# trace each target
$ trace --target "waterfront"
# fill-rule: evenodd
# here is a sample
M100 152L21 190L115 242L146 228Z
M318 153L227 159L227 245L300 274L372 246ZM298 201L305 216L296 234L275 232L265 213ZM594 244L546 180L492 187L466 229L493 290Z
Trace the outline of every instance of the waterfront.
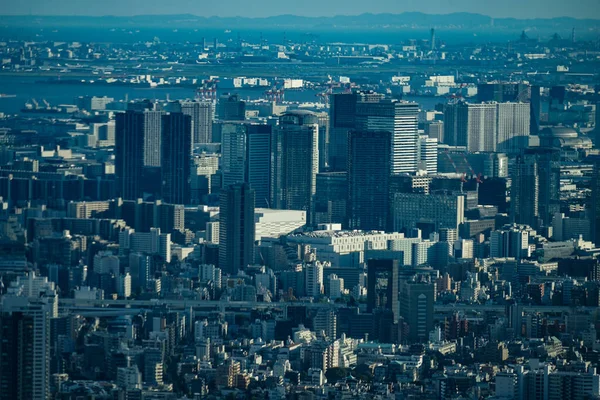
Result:
M170 86L151 88L124 86L97 85L68 83L62 84L55 84L39 82L41 78L33 76L11 76L0 76L0 93L16 96L0 98L0 112L7 114L21 114L21 110L26 102L33 98L39 101L44 99L54 106L62 104L73 104L75 99L79 96L105 96L113 98L117 101L126 99L151 99L164 100L168 98L173 100L191 98L195 97L195 89L191 87L180 87ZM295 102L315 102L319 100L317 96L318 91L308 90L296 91L291 90L285 92L285 100ZM235 90L218 88L218 95L228 92L238 93L242 99L254 100L265 97L264 92L260 90L243 89ZM437 103L447 101L444 97L409 96L405 99L418 102L423 109L433 109Z

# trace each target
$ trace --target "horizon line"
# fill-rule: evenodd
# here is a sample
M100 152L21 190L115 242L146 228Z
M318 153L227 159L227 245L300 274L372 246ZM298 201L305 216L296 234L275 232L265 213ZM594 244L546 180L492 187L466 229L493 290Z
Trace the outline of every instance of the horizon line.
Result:
M380 15L397 16L408 14L417 14L429 16L449 16L459 14L463 14L475 16L486 17L495 20L503 20L510 19L520 21L567 19L582 21L600 21L600 18L584 18L565 16L526 18L513 17L509 16L495 17L485 14L462 11L443 13L427 13L419 11L405 11L397 13L384 12L380 13L374 13L368 12L356 14L337 14L328 16L324 15L318 16L309 16L298 14L278 14L262 16L243 16L239 15L233 16L226 16L214 15L206 16L189 13L167 13L145 14L121 15L108 14L102 15L76 14L0 14L0 18L11 17L42 17L65 18L81 17L90 18L125 18L148 17L190 16L207 19L217 18L224 19L248 19L252 20L283 17L298 17L310 19L345 17L378 16Z

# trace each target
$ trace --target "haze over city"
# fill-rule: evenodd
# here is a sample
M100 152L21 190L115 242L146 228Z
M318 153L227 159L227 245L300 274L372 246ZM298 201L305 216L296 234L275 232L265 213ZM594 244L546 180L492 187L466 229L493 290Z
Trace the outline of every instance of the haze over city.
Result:
M600 13L598 0L296 1L28 0L3 2L0 12L0 400L600 400Z
M419 12L431 14L445 14L457 12L477 13L497 18L553 18L557 17L600 18L600 3L596 0L575 0L571 1L551 0L529 0L525 1L513 0L498 1L484 0L377 0L368 2L356 1L330 0L326 1L310 0L300 2L284 0L261 0L250 2L239 0L231 0L220 2L204 0L175 0L164 2L137 0L127 0L123 1L113 0L98 1L88 0L33 0L20 2L13 1L5 2L0 10L0 15L76 15L97 16L112 15L125 16L155 14L192 14L202 16L232 17L236 16L253 17L263 17L287 14L309 16L355 15L365 13L388 13Z

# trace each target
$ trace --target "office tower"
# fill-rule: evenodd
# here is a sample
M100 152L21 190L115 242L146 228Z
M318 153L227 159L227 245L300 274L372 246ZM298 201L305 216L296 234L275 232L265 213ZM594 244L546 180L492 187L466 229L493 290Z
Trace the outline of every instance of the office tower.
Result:
M438 143L444 143L444 122L436 120L437 121L429 121L425 123L424 130L425 134L431 138L434 138L438 140Z
M490 257L497 258L502 258L511 257L518 260L529 256L529 237L530 229L522 226L512 226L508 225L500 229L492 231L490 237Z
M399 314L398 302L399 266L398 260L386 259L370 259L367 263L367 312L371 313L375 310L380 309L386 309L392 311L394 315L394 322L398 320Z
M248 124L246 128L247 137L246 142L246 147L247 151L246 158L246 169L245 171L246 181L255 192L255 204L257 208L270 208L270 195L271 173L271 151L272 129L271 125Z
M327 172L317 174L316 179L316 190L314 203L313 224L328 223L335 223L346 224L346 219L348 192L347 172Z
M144 130L146 115L140 112L126 111L128 112L116 115L115 150L115 173L117 180L117 191L123 199L130 200L137 199L142 193L141 186L141 182L144 163L144 141L145 139Z
M422 135L419 140L419 170L427 171L427 174L437 174L438 139Z
M313 196L316 189L316 176L318 172L318 120L314 113L300 110L288 112L280 117L279 126L274 130L272 145L271 208L285 209L306 210L309 215L307 219L310 220Z
M54 315L51 304L47 298L28 299L5 296L3 300L2 309L0 315L0 399L4 400L23 399L38 399L45 400L50 398L49 379L50 375L50 320Z
M257 206L268 208L269 204L271 173L271 143L272 127L268 125L249 123L236 123L226 122L221 125L222 151L222 171L223 187L238 183L248 182L256 193Z
M356 126L358 131L386 131L391 133L391 149L390 174L414 173L418 168L419 148L418 119L419 105L414 103L392 100L382 100L378 102L358 102L356 108Z
M508 158L506 154L500 153L489 153L485 155L483 163L483 176L489 178L504 178L508 177Z
M422 230L425 236L442 228L454 229L458 230L460 224L464 222L465 196L463 193L434 193L430 194L416 193L395 193L393 197L392 214L394 232L410 231L411 229L418 228Z
M248 184L243 183L229 186L221 192L220 199L219 226L219 267L224 271L230 274L236 274L239 270L243 270L254 261L255 217L254 213L255 193Z
M331 101L329 121L329 138L328 165L330 171L347 171L348 142L348 135L351 130L356 128L355 121L357 102L378 102L384 95L371 92L356 92L354 93L340 93L331 95Z
M444 139L446 144L453 146L465 146L469 152L486 151L496 151L497 123L497 106L493 103L474 104L461 102L447 105L444 111Z
M417 277L410 280L402 280L399 285L399 295L400 315L408 325L409 329L408 338L410 342L425 342L428 338L429 333L433 328L433 307L435 300L435 283L431 283L423 277Z
M207 143L211 143L212 139L212 125L214 110L213 102L203 101L187 101L185 102L181 102L181 112L186 115L190 115L192 122L192 142L194 145Z
M222 142L221 147L221 167L223 183L223 188L237 183L242 183L246 182L245 170L247 153L246 144L247 135L246 134L246 125L242 123L231 123L227 122L222 124L221 129L221 138Z
M530 89L528 84L520 83L483 83L477 85L477 102L525 102L530 100Z
M600 247L600 157L596 157L593 161L594 161L592 178L590 182L592 194L590 215L591 221L591 241L598 247Z
M541 98L541 90L540 86L535 85L531 86L530 107L530 134L535 135L540 131L541 117L541 109L542 105Z
M560 185L560 153L557 149L545 148L530 148L517 158L512 178L511 199L511 220L517 223L530 225L535 228L550 226L553 215L560 211L559 189Z
M331 274L328 278L328 284L329 282L328 288L329 288L328 292L329 296L328 297L332 300L334 300L342 297L344 292L344 279L339 277L335 274Z
M318 143L319 157L319 170L322 171L328 169L329 138L329 114L326 112L318 112L316 114L318 119L319 131L319 139Z
M324 284L323 277L323 264L318 261L314 261L312 262L306 263L303 265L304 271L304 278L306 295L310 297L319 298L323 293Z
M348 225L349 229L374 230L385 230L388 224L389 204L389 191L392 144L392 133L388 131L351 131L349 139L348 174Z
M496 151L508 153L518 153L528 146L528 137L530 133L530 104L522 103L507 102L507 103L497 103L497 130Z
M236 94L225 94L220 97L218 105L218 116L220 120L227 121L241 121L245 120L245 102L239 99L239 96Z
M533 227L537 227L539 215L539 184L538 165L534 157L526 157L524 154L517 157L512 176L511 195L511 221L522 224L526 224Z
M334 94L331 96L330 115L329 121L330 125L329 134L329 153L328 163L331 171L346 171L347 167L348 141L348 135L350 130L355 128L355 118L357 97L357 93L344 93L342 94Z
M171 113L162 116L162 136L161 143L162 147L161 152L162 159L161 163L162 167L162 196L164 200L169 203L180 204L190 204L191 196L191 166L192 136L192 120L190 116L182 113Z

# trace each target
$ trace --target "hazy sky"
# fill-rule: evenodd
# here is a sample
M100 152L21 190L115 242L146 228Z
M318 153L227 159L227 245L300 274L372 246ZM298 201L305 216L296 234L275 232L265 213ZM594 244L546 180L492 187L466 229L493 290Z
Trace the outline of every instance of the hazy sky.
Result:
M600 0L219 0L20 0L0 0L0 14L69 15L124 15L188 13L205 16L239 16L258 17L285 14L313 16L350 15L368 12L375 13L398 13L406 11L415 11L444 14L458 11L480 13L494 17L541 18L568 16L580 18L600 18Z

